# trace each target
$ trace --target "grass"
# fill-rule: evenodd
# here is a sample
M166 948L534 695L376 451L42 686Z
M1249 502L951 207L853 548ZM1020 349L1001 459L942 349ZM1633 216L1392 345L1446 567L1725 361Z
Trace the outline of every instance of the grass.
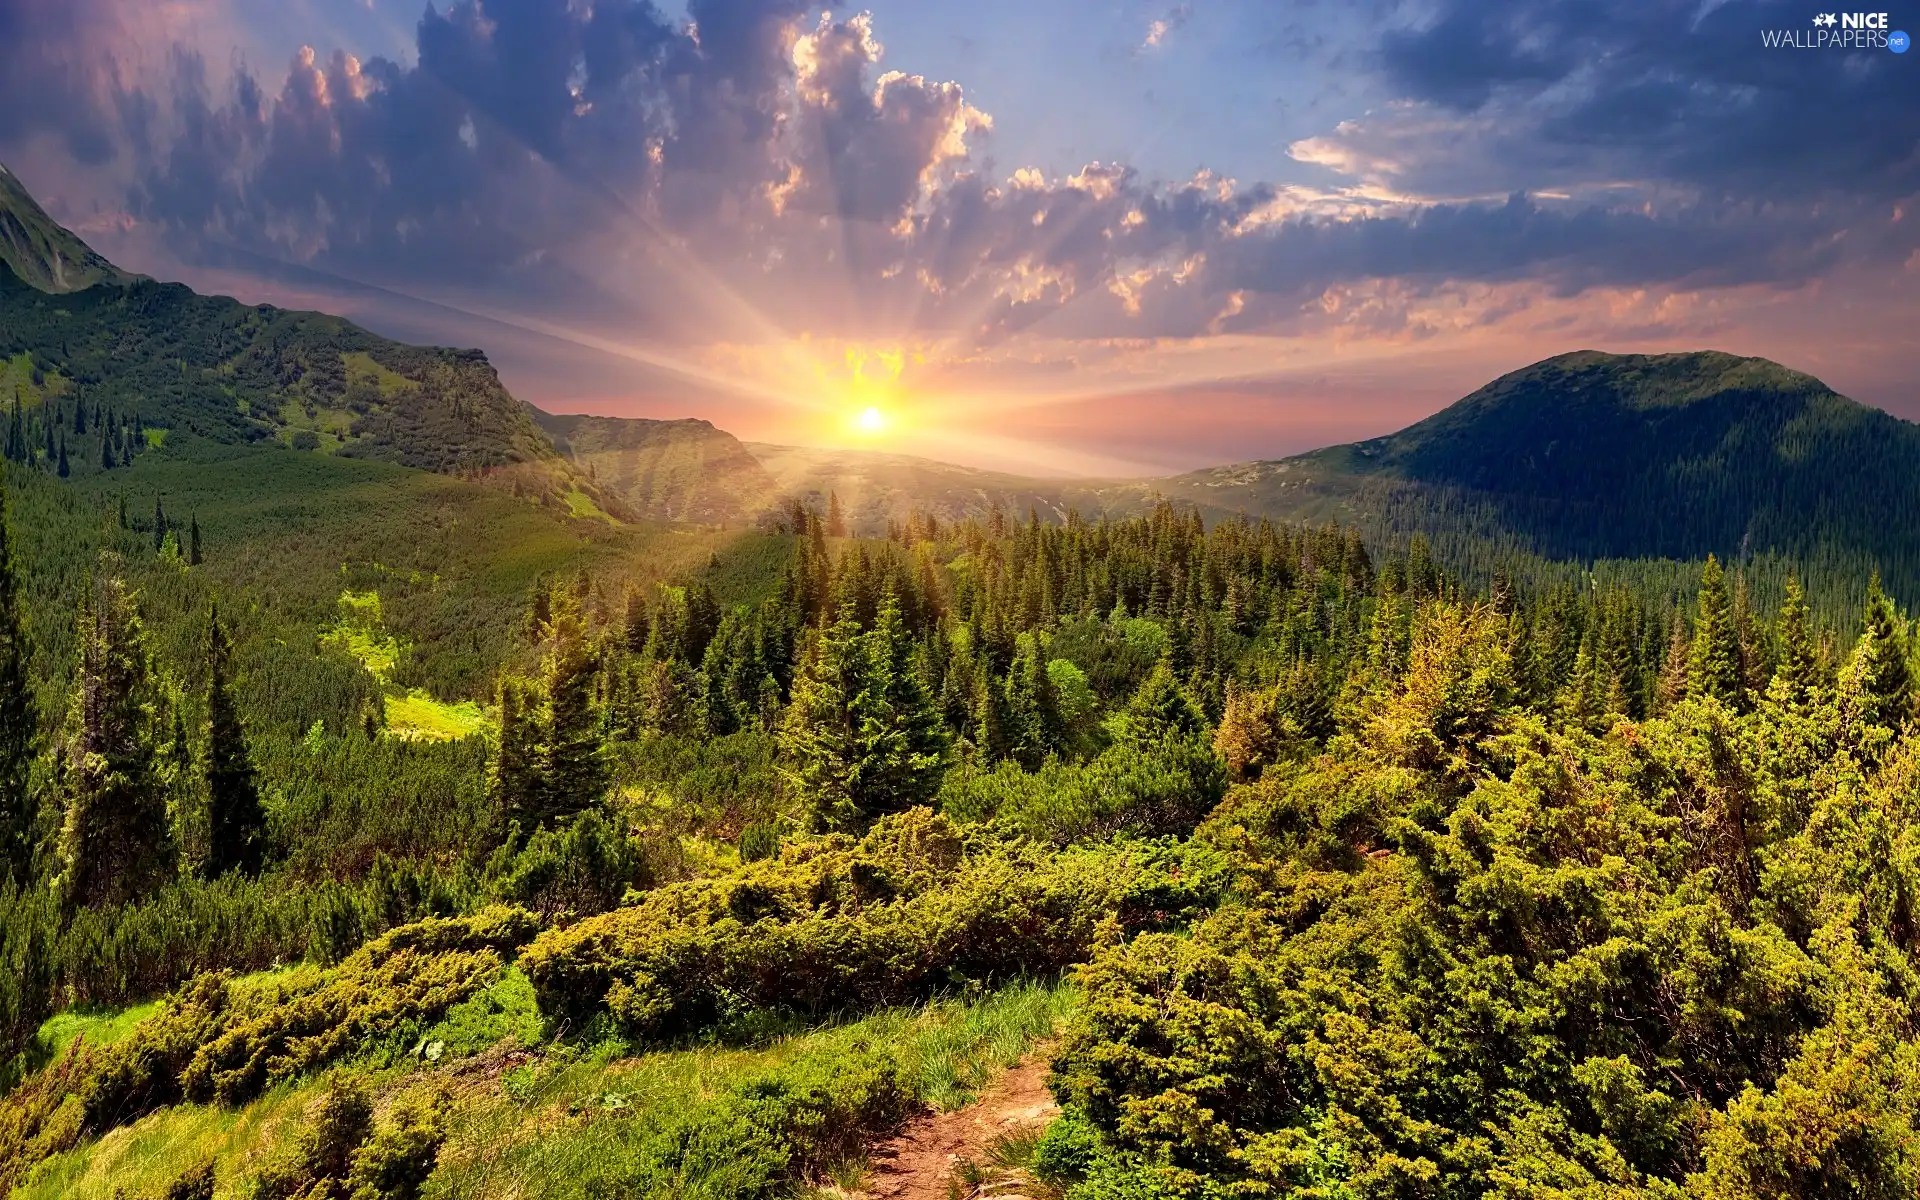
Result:
M921 1100L939 1108L964 1103L994 1072L1017 1062L1037 1042L1051 1035L1076 998L1069 988L1020 984L971 1003L946 1002L918 1010L883 1013L843 1025L798 1034L751 1048L713 1047L657 1053L631 1059L590 1057L568 1066L525 1069L499 1089L463 1105L427 1196L436 1200L513 1197L517 1200L566 1200L587 1195L593 1179L606 1177L651 1130L741 1083L802 1060L848 1054L861 1047L883 1047L904 1066ZM859 1179L864 1163L836 1163L833 1173L838 1179Z
M36 1041L47 1060L58 1058L77 1038L84 1037L89 1045L109 1045L122 1039L141 1021L158 1011L161 1002L155 1001L120 1009L86 1007L66 1010L44 1021L38 1031Z
M484 734L491 727L493 719L483 707L471 700L450 703L439 701L421 689L412 689L404 695L384 697L384 708L387 734L404 740L453 741Z
M565 499L568 504L572 516L583 519L596 519L614 523L614 519L600 508L590 496L576 488L565 493Z
M425 1200L575 1200L612 1175L645 1137L741 1085L786 1067L879 1049L900 1063L921 1101L940 1108L963 1104L997 1071L1014 1064L1055 1031L1078 998L1071 987L1021 983L971 1001L949 1001L790 1034L751 1046L708 1046L625 1057L618 1041L583 1047L540 1046L545 1034L524 976L511 969L493 987L450 1010L398 1064L378 1053L364 1069L375 1097L391 1099L424 1069L438 1073L455 1088L456 1104L446 1145ZM221 1198L236 1194L240 1179L302 1129L304 1113L324 1085L310 1077L281 1085L239 1110L188 1104L166 1109L46 1161L14 1194L14 1200L110 1200L119 1190L130 1196L157 1195L188 1166L208 1156L216 1158ZM69 1031L127 1029L142 1009L119 1013L72 1014L48 1023ZM830 1164L830 1181L849 1187L864 1179L866 1164L855 1159ZM516 1060L471 1057L496 1046L521 1056Z

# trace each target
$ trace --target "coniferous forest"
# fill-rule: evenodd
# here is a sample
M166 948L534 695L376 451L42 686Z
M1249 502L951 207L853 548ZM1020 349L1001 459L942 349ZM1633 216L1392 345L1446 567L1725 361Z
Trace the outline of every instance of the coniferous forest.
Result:
M1920 769L1913 630L1875 579L1842 622L1815 617L1794 578L1761 605L1744 567L1709 559L1688 591L1524 579L1462 584L1417 537L1396 551L1340 527L1203 519L1171 505L1128 519L908 518L867 539L804 504L657 579L591 554L533 577L491 641L395 638L378 588L320 566L338 610L301 636L302 591L249 592L221 539L59 481L44 462L15 467L0 584L0 849L4 853L0 1185L23 1194L195 1197L768 1196L862 1187L869 1153L926 1109L962 1105L1005 1065L1042 1054L1060 1116L955 1177L987 1195L1002 1167L1061 1197L1897 1196L1915 1191ZM486 702L451 703L446 681L478 678ZM42 596L74 597L58 629Z

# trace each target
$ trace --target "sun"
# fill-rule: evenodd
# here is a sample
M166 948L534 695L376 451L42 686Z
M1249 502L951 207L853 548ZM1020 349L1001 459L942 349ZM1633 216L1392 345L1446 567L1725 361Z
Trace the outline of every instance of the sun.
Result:
M884 431L888 423L886 416L878 407L869 406L859 412L855 420L856 427L860 432L868 434L878 434Z

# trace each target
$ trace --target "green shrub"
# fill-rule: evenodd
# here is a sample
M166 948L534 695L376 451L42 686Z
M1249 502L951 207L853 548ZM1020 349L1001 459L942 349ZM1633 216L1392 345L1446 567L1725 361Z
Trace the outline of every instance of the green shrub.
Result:
M307 1115L309 1123L286 1155L261 1170L244 1190L248 1200L346 1200L350 1193L344 1185L362 1144L371 1135L374 1108L364 1084L350 1073L338 1072L329 1081L329 1086Z
M406 1095L396 1103L386 1122L354 1152L345 1190L351 1200L416 1200L436 1165L441 1147L445 1140L450 1097L442 1088L428 1087Z
M495 898L527 908L546 919L597 914L617 906L630 886L644 885L645 864L630 838L611 827L597 811L580 812L564 829L554 831L541 826L516 854L511 848L517 839L510 837L489 865L490 886Z
M938 798L942 812L957 820L971 822L994 820L1021 835L1056 845L1124 833L1139 836L1186 835L1213 809L1227 789L1224 766L1208 745L1196 738L1171 738L1147 748L1121 741L1084 766L1051 762L1032 773L1006 762L989 772L970 770L950 772Z
M216 1188L216 1160L210 1156L198 1160L183 1170L162 1192L160 1200L213 1200Z
M1138 870L1124 856L1060 855L987 843L971 850L954 826L924 809L883 819L858 843L843 835L793 848L779 860L747 864L730 876L660 887L635 905L544 934L521 957L546 1015L583 1023L606 1011L635 1037L666 1037L715 1025L760 1010L813 1015L908 1003L962 984L1053 972L1086 956L1100 919L1110 913Z
M104 1133L160 1107L186 1100L232 1104L255 1098L269 1085L307 1073L384 1041L410 1042L454 1006L500 980L504 955L531 939L538 925L521 910L500 907L461 919L431 919L394 929L328 970L312 966L242 982L225 973L206 974L168 998L160 1010L112 1045L95 1049L77 1040L62 1060L0 1101L0 1184L17 1177L34 1162L73 1144L84 1133Z

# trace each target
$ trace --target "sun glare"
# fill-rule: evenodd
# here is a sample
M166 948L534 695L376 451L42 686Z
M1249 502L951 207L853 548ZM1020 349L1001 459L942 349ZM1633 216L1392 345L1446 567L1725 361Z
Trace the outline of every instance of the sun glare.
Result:
M869 434L877 434L883 432L887 424L886 416L878 407L867 407L860 412L856 419L856 426L861 432Z

